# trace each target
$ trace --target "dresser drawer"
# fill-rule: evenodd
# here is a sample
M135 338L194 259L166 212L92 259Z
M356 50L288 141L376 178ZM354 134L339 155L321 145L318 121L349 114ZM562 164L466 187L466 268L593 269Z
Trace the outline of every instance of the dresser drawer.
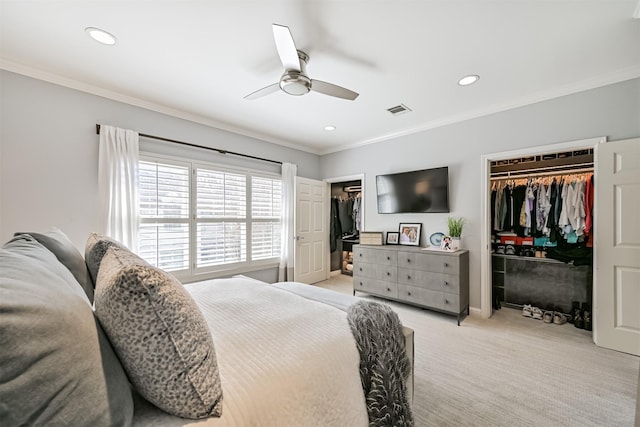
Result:
M460 288L460 278L456 275L437 273L427 271L403 268L397 268L398 283L444 292L458 293Z
M459 265L460 265L458 257L416 252L398 252L398 258L397 263L398 267L422 270L440 273L459 275Z
M370 293L391 298L397 298L397 284L395 283L358 276L354 273L353 282L353 287L354 291L358 291Z
M354 260L362 261L372 263L383 265L396 266L397 264L397 255L396 251L392 251L381 249L376 249L364 247L361 245L354 247Z
M386 281L396 282L397 278L397 268L394 266L385 265L368 263L369 262L355 262L353 270L354 275Z
M458 295L407 285L398 284L398 298L402 300L427 307L458 314L460 310L459 305L459 299Z

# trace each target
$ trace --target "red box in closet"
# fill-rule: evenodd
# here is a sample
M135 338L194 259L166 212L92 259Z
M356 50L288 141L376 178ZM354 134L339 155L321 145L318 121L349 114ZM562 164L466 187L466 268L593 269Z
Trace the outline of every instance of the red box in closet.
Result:
M534 245L534 238L532 237L517 237L517 245L532 246Z
M500 236L500 243L506 245L516 245L516 244L518 237L514 236Z

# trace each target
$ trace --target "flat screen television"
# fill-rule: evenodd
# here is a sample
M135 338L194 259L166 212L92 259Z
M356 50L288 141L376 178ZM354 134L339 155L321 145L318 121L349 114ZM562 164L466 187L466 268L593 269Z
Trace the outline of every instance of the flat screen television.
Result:
M378 212L382 214L399 213L449 213L448 180L448 167L436 168L376 176L376 181Z

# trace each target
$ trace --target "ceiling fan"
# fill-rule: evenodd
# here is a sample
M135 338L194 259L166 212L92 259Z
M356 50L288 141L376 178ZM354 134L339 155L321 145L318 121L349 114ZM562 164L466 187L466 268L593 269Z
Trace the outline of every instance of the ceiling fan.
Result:
M360 94L334 84L309 78L306 73L306 66L309 60L309 56L304 52L297 49L290 31L288 27L277 24L272 24L275 42L279 57L285 70L278 82L258 90L244 97L244 99L253 100L275 92L280 89L288 94L296 96L304 95L312 91L339 98L350 100L355 100Z

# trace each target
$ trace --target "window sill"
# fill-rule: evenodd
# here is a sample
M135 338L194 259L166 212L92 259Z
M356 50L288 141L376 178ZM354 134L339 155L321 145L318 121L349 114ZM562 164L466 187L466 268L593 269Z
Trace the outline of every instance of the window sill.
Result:
M197 273L193 275L176 275L176 278L185 284L211 279L229 277L235 275L258 271L271 269L279 267L279 260L263 262L257 264L244 266L205 272Z

